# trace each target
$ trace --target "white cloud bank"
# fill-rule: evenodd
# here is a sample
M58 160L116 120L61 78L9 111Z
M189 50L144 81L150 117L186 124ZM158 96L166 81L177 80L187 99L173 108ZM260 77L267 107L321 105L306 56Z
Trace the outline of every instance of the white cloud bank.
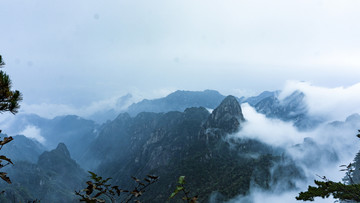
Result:
M66 115L77 115L86 118L96 113L110 110L114 110L117 112L124 110L136 100L130 96L129 98L121 99L123 97L114 97L107 99L94 102L87 106L76 107L71 105L65 104L39 103L41 104L27 104L25 103L21 104L21 113L32 114L36 114L42 117L51 119L57 116Z
M308 112L310 116L321 116L326 121L315 129L305 132L299 131L294 127L292 122L285 122L278 119L271 119L262 114L256 112L254 108L247 104L242 105L243 114L247 121L243 126L241 131L230 136L241 138L251 138L259 140L272 146L285 148L295 161L304 171L307 177L302 183L298 182L298 189L291 191L265 191L258 188L251 188L250 194L246 196L239 196L228 202L231 203L251 203L274 202L279 203L298 202L295 198L300 191L305 191L308 185L313 185L313 180L318 178L316 174L323 176L335 181L341 181L345 174L339 171L339 165L351 163L359 149L359 139L355 136L360 125L356 120L347 124L343 123L349 115L360 112L360 83L347 87L328 88L315 86L305 82L299 82L291 81L286 84L279 97L281 100L296 90L305 93L305 102L308 108ZM304 138L308 137L316 143L315 145L310 144L297 147L293 146L304 143ZM334 202L332 198L326 199L316 198L316 202ZM342 121L339 125L328 125L333 120ZM272 189L277 188L274 185Z
M68 115L77 115L81 117L88 118L98 113L114 110L117 113L124 111L132 104L140 101L145 98L150 99L163 97L177 90L173 88L162 88L144 92L136 88L132 88L131 94L129 93L122 96L114 96L106 99L100 100L93 102L88 105L83 105L79 107L67 104L50 103L30 104L25 103L21 103L20 113L32 114L36 114L42 117L51 119L57 116Z
M38 127L31 125L27 125L29 126L26 126L24 130L16 134L18 134L23 135L29 138L35 139L36 140L43 144L45 143L45 138L41 136L41 129L37 128Z
M268 144L278 146L290 145L302 142L303 138L308 135L305 133L298 132L291 122L285 122L278 119L272 119L266 118L266 116L257 112L254 108L246 103L241 106L245 118L246 118L247 122L243 124L243 129L239 132L239 136L244 137L254 138L262 141Z

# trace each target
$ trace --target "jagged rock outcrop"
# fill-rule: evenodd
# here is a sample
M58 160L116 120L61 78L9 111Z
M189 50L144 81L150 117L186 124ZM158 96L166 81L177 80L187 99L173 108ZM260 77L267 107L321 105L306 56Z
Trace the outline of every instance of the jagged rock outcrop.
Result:
M199 139L205 139L207 144L211 142L217 143L217 145L225 144L227 143L219 142L219 139L223 139L226 135L234 133L238 131L241 127L241 123L245 122L245 119L242 113L242 110L240 105L236 98L232 96L227 96L216 109L213 110L206 121L203 125L201 130L199 133Z
M55 172L60 173L65 173L69 172L69 173L80 168L78 164L72 159L71 160L70 154L65 144L63 143L59 143L56 149L49 151L47 151L40 155L38 160L38 164L40 167L55 171Z
M235 132L239 129L240 125L240 123L245 121L244 117L242 113L241 107L237 100L234 96L227 96L221 103L210 115L204 126L205 129L218 129L222 130L226 133L231 133Z

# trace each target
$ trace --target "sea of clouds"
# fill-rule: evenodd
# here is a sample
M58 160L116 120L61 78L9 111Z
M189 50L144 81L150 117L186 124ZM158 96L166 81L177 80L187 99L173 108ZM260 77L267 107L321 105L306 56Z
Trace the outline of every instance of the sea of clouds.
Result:
M307 113L310 117L320 117L325 121L315 128L307 131L299 130L292 121L286 122L279 119L268 118L264 115L259 113L252 107L246 103L242 105L243 114L247 121L239 132L231 136L241 139L245 137L259 140L269 145L286 149L288 153L304 171L307 177L306 180L297 181L297 189L288 191L284 190L279 190L276 185L272 185L273 190L267 191L255 187L251 188L250 194L245 196L241 195L229 201L229 203L240 203L251 202L256 203L265 202L298 202L295 198L300 191L305 191L308 185L314 185L314 179L321 180L319 176L326 176L329 180L341 181L345 174L340 171L339 165L351 163L360 148L360 140L356 136L357 130L360 126L359 120L348 120L345 123L347 117L360 112L360 94L360 83L347 87L342 87L330 88L315 86L306 82L288 81L279 96L280 101L295 91L300 91L305 94L304 101L306 105ZM327 199L316 198L316 202L333 202L333 198ZM309 144L304 143L306 139L311 140ZM339 121L336 125L333 121Z

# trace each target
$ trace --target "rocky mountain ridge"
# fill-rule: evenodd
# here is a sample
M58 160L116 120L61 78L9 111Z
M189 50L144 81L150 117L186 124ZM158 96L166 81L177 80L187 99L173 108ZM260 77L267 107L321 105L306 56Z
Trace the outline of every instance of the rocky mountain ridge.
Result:
M280 184L290 188L295 187L295 180L303 178L303 172L281 148L275 148L253 139L241 138L241 128L247 118L243 115L240 103L247 101L258 111L271 118L278 118L288 121L309 121L306 116L307 110L303 103L304 95L300 93L295 93L280 101L276 92L265 92L260 95L247 100L243 98L237 98L233 96L224 97L217 105L212 107L213 111L203 107L184 107L192 102L183 105L184 111L154 112L142 112L133 117L128 113L121 113L115 119L100 126L88 120L75 116L63 116L48 120L39 118L30 123L23 119L23 126L30 124L40 127L43 135L53 143L64 141L65 144L60 144L54 152L46 152L41 155L37 163L22 162L17 166L23 170L29 167L32 174L37 172L66 176L70 173L68 169L78 170L70 156L70 153L80 163L83 168L93 170L102 176L113 178L114 183L126 187L130 176L142 177L147 174L155 174L161 176L157 191L149 192L149 196L143 197L146 202L164 202L175 186L177 176L186 175L194 183L189 183L196 193L202 196L200 200L205 201L215 192L221 193L222 199L226 200L240 194L247 194L252 183L264 189L269 189L271 185ZM180 91L169 98L176 98L180 95L185 101L189 93ZM235 139L228 136L233 133L239 133L241 139ZM46 180L53 179L52 175L43 177L38 174L33 177L40 177ZM65 181L61 184L70 185L74 183ZM215 91L208 94L220 96ZM357 120L356 115L348 120ZM75 176L71 179L79 181ZM69 151L65 145L70 145ZM300 147L307 147L306 143ZM204 186L203 182L210 183Z
M270 183L279 181L281 174L285 170L291 171L293 179L302 177L302 172L295 164L288 160L285 162L286 157L280 149L275 149L258 141L245 139L228 141L226 134L237 132L246 118L242 114L240 105L235 97L229 95L222 102L211 114L204 107L197 107L189 108L182 112L175 111L166 113L141 113L132 119L127 113L119 115L117 119L105 125L94 143L91 156L100 158L97 172L106 176L111 176L116 183L126 187L126 180L131 176L141 177L148 173L159 175L160 179L156 191L150 191L148 197L144 197L144 202L163 202L169 197L164 194L170 194L178 176L185 175L189 177L191 187L194 188L194 192L200 193L202 201L206 201L212 193L216 191L222 194L224 199L228 199L240 193L245 195L249 190L252 181L261 187L266 188L270 187ZM294 187L294 183L290 180L285 180L287 187ZM270 171L274 165L278 167L271 175ZM249 154L257 154L256 158L249 156ZM102 150L101 146L108 146ZM106 158L102 157L106 153ZM204 185L204 182L210 183Z

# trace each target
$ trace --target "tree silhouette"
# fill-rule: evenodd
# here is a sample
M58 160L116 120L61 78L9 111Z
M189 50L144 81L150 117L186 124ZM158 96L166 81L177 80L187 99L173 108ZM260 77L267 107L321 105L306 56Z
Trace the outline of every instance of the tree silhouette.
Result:
M22 97L21 93L17 90L11 90L12 86L12 84L9 76L2 70L0 70L0 113L11 112L9 113L15 114L17 113L20 106L19 103L22 99ZM5 156L4 155L0 155L0 169L10 164L13 164L11 160ZM10 136L11 137L4 137L4 138L0 140L0 149L1 151L2 147L13 140L14 139ZM0 172L0 178L7 182L7 183L11 184L11 181L9 177L7 177L7 173L3 172ZM0 69L1 67L2 69L5 64L3 60L1 54L0 56ZM0 132L1 134L1 129Z

